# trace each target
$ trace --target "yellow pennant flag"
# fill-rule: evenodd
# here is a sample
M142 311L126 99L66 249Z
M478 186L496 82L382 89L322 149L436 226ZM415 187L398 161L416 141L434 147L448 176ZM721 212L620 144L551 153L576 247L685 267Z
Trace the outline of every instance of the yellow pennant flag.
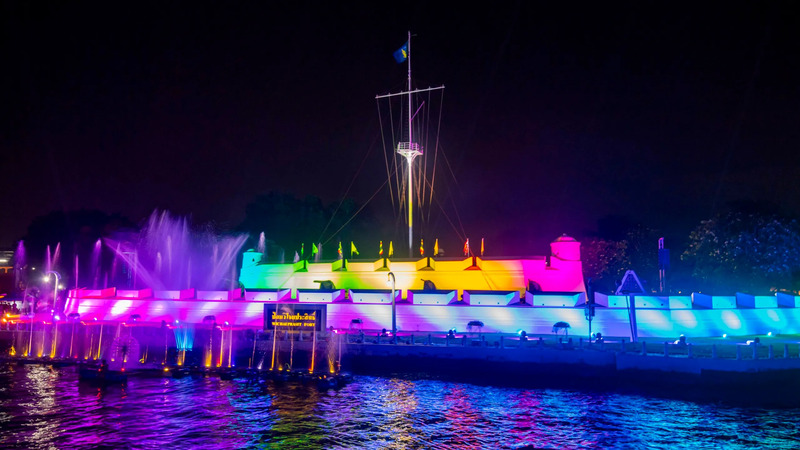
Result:
M382 257L383 255L383 245L382 241L380 241L379 246L379 256Z
M388 256L391 257L393 256L393 244L391 240L390 242L389 248L389 252Z
M439 252L438 241L438 239L435 240L434 249L433 253L434 251L433 257L438 256Z
M353 241L351 241L351 258L353 254L358 255L359 253Z
M481 248L480 253L481 257L483 256L484 252L484 238L482 238L481 241Z
M424 256L424 241L421 237L420 244L420 256Z

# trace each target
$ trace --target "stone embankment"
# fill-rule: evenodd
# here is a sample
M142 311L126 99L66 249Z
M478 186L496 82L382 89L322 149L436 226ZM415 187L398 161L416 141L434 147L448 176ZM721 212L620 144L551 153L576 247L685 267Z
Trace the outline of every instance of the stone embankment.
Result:
M760 399L775 397L792 405L800 405L800 343L797 336L726 339L702 339L695 342L650 340L631 342L627 339L608 338L603 342L592 342L574 337L531 336L526 340L516 337L497 335L416 335L398 336L397 341L389 337L364 337L349 335L343 354L345 360L344 367L352 367L354 371L378 372L451 377L491 384L527 386L591 386L595 388L656 389L699 389L734 390L743 396L752 395Z

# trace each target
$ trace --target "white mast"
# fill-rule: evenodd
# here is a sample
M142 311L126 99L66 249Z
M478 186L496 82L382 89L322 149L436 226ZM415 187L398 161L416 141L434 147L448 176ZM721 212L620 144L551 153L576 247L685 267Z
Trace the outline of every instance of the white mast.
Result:
M422 154L422 150L418 143L414 142L412 136L412 90L411 67L411 34L409 30L407 43L408 83L408 90L407 94L408 104L408 142L398 142L397 153L406 158L408 170L408 195L407 199L408 209L408 238L409 258L413 257L413 179L412 168L414 158Z
M412 106L412 94L434 90L443 89L444 86L424 89L412 90L411 65L411 32L409 31L406 45L407 55L406 60L408 64L407 72L408 74L408 91L404 93L381 95L375 97L377 99L399 95L407 94L408 108L408 142L399 142L397 148L397 153L405 158L407 162L408 172L408 190L407 194L408 214L408 238L409 258L413 257L413 172L412 170L414 158L423 154L423 150L421 146L413 141L412 126L412 121L414 114Z

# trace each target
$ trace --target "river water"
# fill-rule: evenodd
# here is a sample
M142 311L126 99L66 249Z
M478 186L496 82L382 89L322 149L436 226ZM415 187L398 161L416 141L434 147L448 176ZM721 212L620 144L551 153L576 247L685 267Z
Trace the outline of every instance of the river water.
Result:
M552 389L525 389L490 387L437 380L358 376L343 389L320 392L316 388L290 384L278 388L270 382L255 384L241 380L227 381L216 378L188 378L132 377L126 386L91 387L78 382L75 368L4 365L0 365L0 448L326 448L420 448L518 448L526 446L553 448L792 448L800 447L800 409L767 409L703 403L621 394Z

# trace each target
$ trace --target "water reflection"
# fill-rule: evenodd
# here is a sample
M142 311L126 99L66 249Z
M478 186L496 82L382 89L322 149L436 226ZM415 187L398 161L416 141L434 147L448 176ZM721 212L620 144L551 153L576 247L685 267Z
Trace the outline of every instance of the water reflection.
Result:
M400 379L391 379L379 385L382 389L379 395L380 404L376 407L383 411L384 418L379 425L380 432L385 436L386 448L407 448L413 443L420 432L415 426L415 416L418 412L419 405L416 395L413 382Z
M206 378L131 378L127 386L91 387L79 384L74 368L52 369L46 366L0 366L0 447L53 447L70 448L91 446L157 448L511 448L525 446L566 448L649 447L689 448L708 447L744 448L760 446L792 448L800 434L799 410L773 410L733 407L617 394L547 390L522 390L437 381L360 377L340 391L319 392L313 386L261 384Z

